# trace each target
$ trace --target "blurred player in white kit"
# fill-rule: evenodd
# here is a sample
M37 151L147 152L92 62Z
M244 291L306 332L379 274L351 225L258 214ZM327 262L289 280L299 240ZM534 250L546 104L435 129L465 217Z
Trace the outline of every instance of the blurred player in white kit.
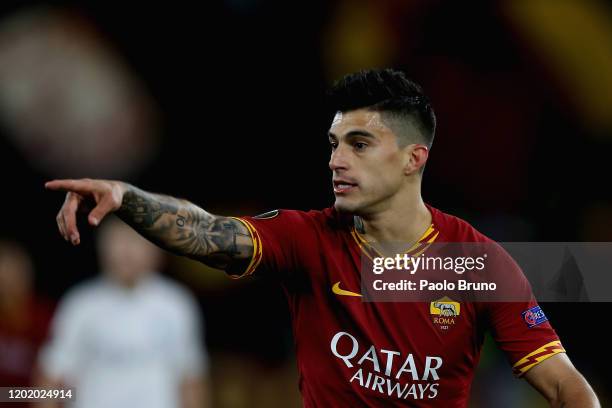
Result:
M159 408L179 407L184 408L207 407L209 396L206 385L207 356L202 346L200 315L195 300L186 289L157 274L163 255L160 250L140 236L125 224L110 218L103 225L98 237L98 252L103 275L76 286L61 301L53 322L50 341L40 354L41 384L48 386L69 386L75 388L75 407L99 408L132 408L136 407Z

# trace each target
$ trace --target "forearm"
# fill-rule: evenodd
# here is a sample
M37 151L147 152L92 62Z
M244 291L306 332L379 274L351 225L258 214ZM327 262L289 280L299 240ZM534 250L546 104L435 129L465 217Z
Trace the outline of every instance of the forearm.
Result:
M566 379L560 382L557 395L557 398L550 401L551 407L556 408L600 408L600 405L594 392L582 375L578 375L575 377Z
M574 367L566 353L558 353L527 371L525 378L529 383L545 397L553 408L600 408L600 404L593 390L582 374Z
M239 222L230 218L213 215L188 201L160 194L149 193L131 185L123 184L124 192L121 206L116 213L119 217L142 235L159 246L176 254L185 256L202 261L214 267L223 268L233 260L250 256L249 250L250 238L249 234Z

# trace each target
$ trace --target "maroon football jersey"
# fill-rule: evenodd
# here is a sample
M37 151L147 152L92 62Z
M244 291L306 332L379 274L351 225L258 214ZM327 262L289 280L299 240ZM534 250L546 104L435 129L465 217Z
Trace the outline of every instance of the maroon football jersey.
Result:
M471 384L482 346L485 332L489 330L519 376L540 362L564 350L557 336L534 299L521 302L494 302L460 303L448 298L432 302L365 302L360 294L362 257L373 250L353 226L352 217L337 213L332 207L321 211L280 210L254 217L237 218L248 227L254 242L254 255L248 268L240 277L253 274L271 277L281 283L286 293L290 309L299 373L299 386L305 407L385 407L402 406L425 407L467 407ZM486 242L490 240L466 222L429 206L433 223L411 250L415 252L434 242ZM525 279L521 272L518 279Z

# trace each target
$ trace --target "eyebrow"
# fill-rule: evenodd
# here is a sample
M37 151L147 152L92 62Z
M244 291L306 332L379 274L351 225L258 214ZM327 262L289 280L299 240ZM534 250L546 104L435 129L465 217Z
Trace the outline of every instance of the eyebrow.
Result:
M371 133L364 130L353 130L346 133L345 137L349 138L351 137L360 136L369 138L376 139L376 136ZM331 132L328 132L328 137L337 139L337 135Z

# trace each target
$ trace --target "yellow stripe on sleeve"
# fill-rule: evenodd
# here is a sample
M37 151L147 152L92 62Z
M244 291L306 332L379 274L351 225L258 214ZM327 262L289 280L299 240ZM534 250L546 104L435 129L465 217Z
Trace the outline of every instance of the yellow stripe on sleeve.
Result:
M250 235L253 242L253 253L249 264L245 271L240 275L227 275L233 279L239 279L246 276L253 274L259 265L262 259L263 252L262 243L259 234L254 226L250 222L245 219L236 217L228 217L240 221L248 230Z
M515 376L519 377L526 373L531 368L556 354L566 352L560 341L556 340L545 345L530 353L514 364L513 368L513 372Z

